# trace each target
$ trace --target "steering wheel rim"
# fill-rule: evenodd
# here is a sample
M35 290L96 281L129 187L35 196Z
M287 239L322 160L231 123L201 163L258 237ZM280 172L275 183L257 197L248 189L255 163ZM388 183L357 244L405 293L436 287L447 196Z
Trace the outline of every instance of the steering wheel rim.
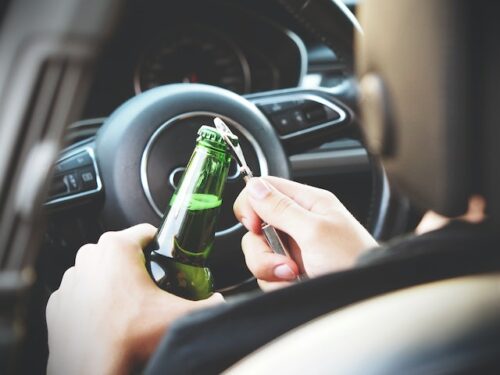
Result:
M167 178L158 179L154 171L163 170L170 159L187 162L194 146L194 133L199 125L213 117L220 116L225 119L230 127L244 137L257 151L258 167L255 162L253 168L257 174L270 174L290 179L290 169L288 159L276 132L262 112L251 102L225 89L199 84L174 84L159 87L145 92L129 100L116 110L106 121L97 133L95 152L105 189L104 204L100 218L106 230L114 230L144 222L148 222L158 226L160 222L160 212L167 207L168 198L162 200L167 194ZM223 279L228 279L228 264L235 271L246 274L241 252L233 249L238 245L244 232L243 227L234 220L233 225L217 233L211 264L215 275L224 273ZM163 201L161 211L156 206L148 185L148 180L156 185L156 197ZM243 187L242 182L237 186L228 182L225 188L238 192ZM175 144L186 140L184 150L180 150L171 141L171 137L175 138ZM232 194L228 202L231 206L237 194ZM231 281L221 283L225 288ZM174 189L169 187L169 193L173 194ZM225 191L225 201L229 199ZM184 152L182 158L177 154Z
M335 133L343 136L346 131L352 135L351 124L356 124L356 115L345 103L349 103L355 109L355 104L352 100L353 87L344 92L331 92L321 89L288 89L249 95L245 98L221 88L199 84L172 84L149 90L131 99L118 108L105 122L98 133L94 144L96 159L96 175L103 179L104 194L103 205L99 218L103 230L116 230L142 222L159 223L159 210L154 207L155 199L166 194L157 194L156 198L148 196L148 192L142 189L144 182L144 157L147 145L155 133L161 133L163 128L170 129L169 121L195 115L221 116L235 128L245 129L250 128L256 139L255 143L265 149L266 159L269 163L268 174L290 179L289 161L283 146L296 152L316 144L324 143L325 137ZM249 277L240 249L240 239L245 230L238 224L229 230L220 232L216 238L213 265L214 273L224 275L224 281L218 287L224 288L238 285ZM338 118L331 118L316 126L290 134L276 131L275 115L267 110L276 104L315 103L330 113L338 112ZM368 226L377 238L387 215L387 184L377 184L375 178ZM179 136L193 141L183 162L187 160L194 145L194 132L189 136ZM167 185L168 177L162 180L162 186ZM337 100L336 96L346 99L344 103ZM329 6L335 8L336 3L328 1ZM103 194L98 189L91 194ZM232 236L232 241L224 241L228 236ZM260 166L255 171L266 171ZM272 119L275 128L269 123Z

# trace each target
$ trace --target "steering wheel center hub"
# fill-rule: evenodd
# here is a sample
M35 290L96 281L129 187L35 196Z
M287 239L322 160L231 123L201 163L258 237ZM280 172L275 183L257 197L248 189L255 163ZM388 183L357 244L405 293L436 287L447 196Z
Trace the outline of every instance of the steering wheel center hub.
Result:
M144 193L150 205L159 217L163 215L174 192L176 186L192 152L199 127L203 125L208 125L212 123L214 116L223 117L226 122L238 136L250 166L259 175L268 175L268 166L264 153L253 135L246 130L242 125L218 113L203 111L198 111L178 115L161 125L153 134L147 143L141 158L141 182ZM232 214L232 204L243 187L243 183L239 176L238 169L233 166L225 188L217 235L223 235L237 228L238 223Z

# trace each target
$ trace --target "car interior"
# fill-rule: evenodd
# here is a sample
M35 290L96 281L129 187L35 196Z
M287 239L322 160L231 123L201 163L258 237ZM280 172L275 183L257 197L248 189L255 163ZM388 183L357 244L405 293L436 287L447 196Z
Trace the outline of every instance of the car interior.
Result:
M332 191L381 244L412 233L428 208L449 216L463 215L472 192L486 196L491 220L497 220L500 184L495 144L500 137L495 114L498 76L497 6L488 1L342 0L5 0L0 7L0 373L38 374L46 371L48 353L45 305L82 245L96 242L103 233L145 222L158 226L190 157L200 125L211 124L214 117L221 117L239 138L250 168L257 174L282 177ZM298 327L243 359L227 371L236 374L287 372L292 373L386 374L415 373L497 373L500 335L498 274L490 273L446 279L397 290L354 303ZM235 219L232 206L244 184L235 162L231 164L209 265L219 292L229 299L239 299L259 288L245 264L240 243L246 229ZM472 132L471 122L477 122L478 132Z

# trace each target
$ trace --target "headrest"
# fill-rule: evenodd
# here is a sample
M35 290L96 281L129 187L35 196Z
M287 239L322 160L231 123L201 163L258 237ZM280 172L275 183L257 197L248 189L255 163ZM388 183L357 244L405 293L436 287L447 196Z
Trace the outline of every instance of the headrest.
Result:
M448 216L460 215L466 211L468 198L476 192L486 197L489 216L500 216L500 146L500 124L496 108L500 111L500 44L497 40L500 28L497 19L500 8L499 2L484 0L442 0L438 1L406 0L365 0L360 6L358 15L365 35L357 40L356 53L356 67L360 85L363 126L367 144L372 152L380 156L391 181L416 204L424 209L431 209Z

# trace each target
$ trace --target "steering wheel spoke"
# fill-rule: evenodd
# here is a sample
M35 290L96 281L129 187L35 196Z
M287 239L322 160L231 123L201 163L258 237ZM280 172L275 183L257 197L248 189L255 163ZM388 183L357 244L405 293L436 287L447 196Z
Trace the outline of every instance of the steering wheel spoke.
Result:
M99 196L103 189L100 173L96 160L93 141L86 141L75 145L63 152L54 167L54 171L52 181L45 206L50 209L64 209L91 202Z

